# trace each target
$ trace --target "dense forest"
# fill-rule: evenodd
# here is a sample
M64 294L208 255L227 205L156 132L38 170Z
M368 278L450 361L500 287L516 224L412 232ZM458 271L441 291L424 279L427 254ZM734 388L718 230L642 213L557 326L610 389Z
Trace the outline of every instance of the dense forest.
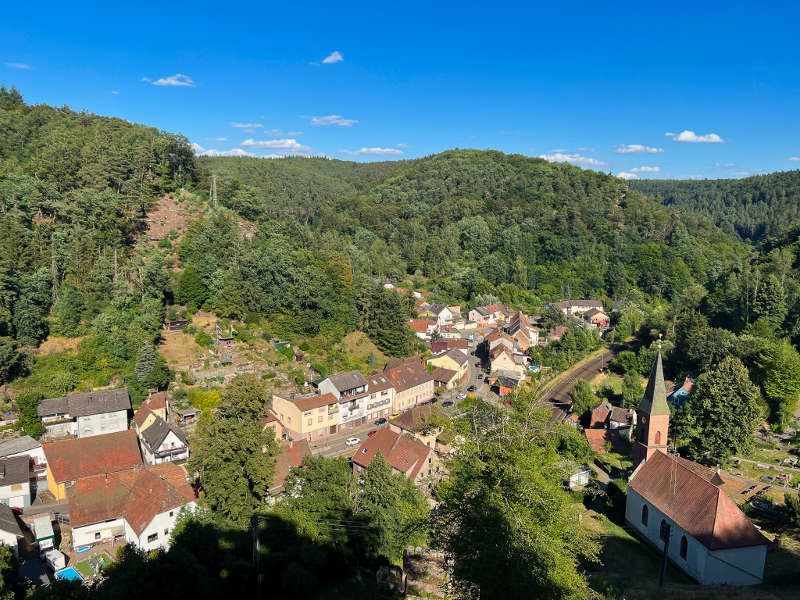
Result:
M666 205L674 207L686 212L706 217L722 229L745 240L756 242L766 237L779 234L787 224L795 222L800 216L800 170L795 170L737 179L695 180L689 181L667 180L636 180L629 182L632 188L654 197Z

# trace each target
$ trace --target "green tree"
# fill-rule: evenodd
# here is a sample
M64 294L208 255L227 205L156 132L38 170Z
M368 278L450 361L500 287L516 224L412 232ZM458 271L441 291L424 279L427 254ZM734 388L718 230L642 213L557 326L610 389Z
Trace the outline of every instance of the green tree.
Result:
M753 303L753 314L756 319L761 318L765 319L775 328L780 328L785 318L787 310L785 296L785 290L775 275L769 275L762 282L756 291Z
M56 318L56 323L54 329L56 333L66 336L72 336L80 334L80 328L82 313L84 306L82 298L76 289L71 286L63 285L61 289L59 298L54 307L54 315Z
M709 463L725 463L731 456L749 453L753 446L753 435L764 416L763 402L758 389L749 379L747 368L736 358L730 357L725 359L710 371L699 376L685 408L687 425L684 429L690 453L694 459Z
M193 303L196 307L200 307L208 298L209 293L208 289L199 276L195 268L190 264L179 277L176 292L176 299L179 303L186 304Z
M575 384L570 394L572 402L572 411L579 416L583 415L587 411L591 409L597 402L597 398L586 380L580 379Z
M786 340L782 340L767 347L760 355L757 360L762 391L770 411L770 421L780 430L785 429L789 423L797 408L800 391L800 355L794 347Z
M221 402L218 408L219 414L222 418L233 418L243 421L256 420L262 417L265 412L266 390L265 386L255 374L245 374L234 377L222 393Z
M18 351L16 341L10 337L0 337L0 385L8 382L15 374L21 363L21 357Z
M157 362L156 353L152 344L144 344L139 350L135 367L134 372L137 380L141 382L145 381L151 373L155 367Z
M633 408L637 406L642 399L643 393L641 382L641 378L638 372L633 370L625 373L623 380L622 391L623 407L628 408Z

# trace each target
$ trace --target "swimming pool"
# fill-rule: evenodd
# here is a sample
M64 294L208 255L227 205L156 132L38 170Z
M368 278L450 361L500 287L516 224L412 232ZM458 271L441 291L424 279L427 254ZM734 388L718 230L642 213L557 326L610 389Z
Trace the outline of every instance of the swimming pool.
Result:
M60 579L69 580L82 580L82 577L74 567L69 567L59 571L55 573L56 578Z

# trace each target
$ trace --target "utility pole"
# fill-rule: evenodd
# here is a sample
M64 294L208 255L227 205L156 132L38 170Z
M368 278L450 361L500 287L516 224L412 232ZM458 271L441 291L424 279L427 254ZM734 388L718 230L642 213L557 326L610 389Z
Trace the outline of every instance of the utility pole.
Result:
M663 556L659 580L659 588L663 588L666 573L668 558L668 551L671 531L671 527L669 524L665 524L664 532L664 547Z
M216 175L211 174L211 191L212 205L213 209L217 210L217 198L216 179Z
M251 517L252 549L252 555L256 576L256 599L259 600L262 598L263 579L260 569L260 550L259 527L259 520L262 516L255 512Z

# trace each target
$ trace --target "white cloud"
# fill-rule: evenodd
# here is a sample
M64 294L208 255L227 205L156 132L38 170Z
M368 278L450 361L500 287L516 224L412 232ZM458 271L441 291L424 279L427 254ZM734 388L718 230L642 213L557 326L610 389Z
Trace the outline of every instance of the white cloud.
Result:
M320 116L322 117L314 116L312 117L310 123L313 126L329 126L334 125L342 127L350 127L358 122L358 120L349 119L345 119L340 115L331 115L327 116Z
M794 156L787 159L790 161L800 161L800 156Z
M303 133L302 131L289 131L291 132L287 132L287 136L290 137L296 137L304 134Z
M640 144L622 144L614 147L615 153L620 154L649 153L659 153L663 152L663 148L651 147Z
M711 133L703 135L698 135L693 131L685 130L678 134L668 133L664 134L672 138L676 142L701 143L721 143L725 141L716 133Z
M720 163L722 162L716 162L715 164L714 162L714 167L719 168L733 168L737 166L736 163L730 162Z
M266 148L276 150L286 151L298 153L306 153L312 151L311 147L300 144L294 139L289 138L269 140L262 140L258 141L250 138L242 142L240 145L251 148L258 148L262 149Z
M230 126L234 128L248 129L257 128L263 128L263 124L259 123L250 123L230 122Z
M119 92L114 90L112 90L111 93L113 95L119 95Z
M26 70L30 70L33 68L30 64L15 62L4 62L5 66L15 69Z
M640 167L635 167L631 169L631 172L636 173L654 173L660 171L660 166L642 166Z
M409 145L404 143L399 143L395 145L399 148L404 149L412 148L413 147Z
M195 143L192 142L190 146L197 156L203 156L256 156L240 148L236 148L226 151L222 151L214 149L207 149Z
M189 87L195 87L195 82L188 75L177 73L177 74L161 78L151 82L148 78L142 78L142 81L150 82L154 85L159 86Z
M607 166L606 162L593 158L583 156L579 154L568 154L561 152L554 152L550 154L543 154L538 157L553 162L566 162L577 165L594 167Z
M270 129L264 131L264 134L269 137L282 137L286 135L281 129Z
M226 137L219 137L215 138L215 141L224 142L228 141Z
M404 151L394 148L367 147L363 147L357 151L345 150L340 150L340 154L352 156L363 156L367 155L378 156L395 156L402 155Z
M633 173L629 172L621 172L616 175L616 176L623 179L628 180L637 178L637 175Z
M321 62L324 64L334 64L343 61L343 55L338 51L334 51Z

